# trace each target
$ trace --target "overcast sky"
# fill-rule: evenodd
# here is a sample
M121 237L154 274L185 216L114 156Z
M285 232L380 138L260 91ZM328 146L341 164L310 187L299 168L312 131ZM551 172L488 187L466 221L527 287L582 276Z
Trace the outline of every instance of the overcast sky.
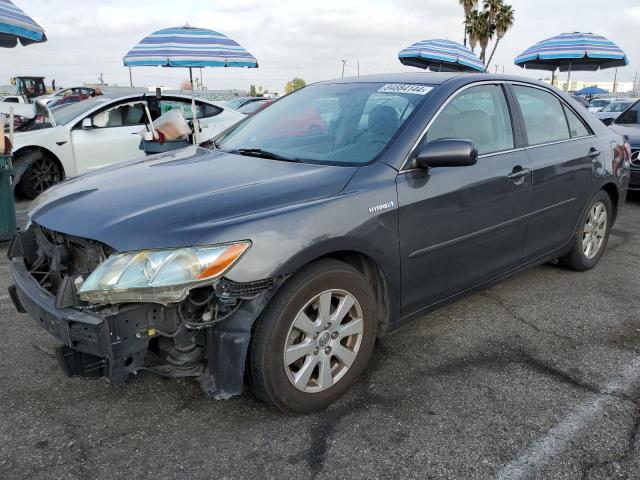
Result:
M189 24L219 31L233 38L257 57L260 69L214 68L204 69L204 83L209 89L246 88L252 83L281 92L287 80L298 75L309 82L341 76L341 59L347 59L346 75L355 75L358 60L361 74L412 70L398 63L397 52L413 42L428 38L445 38L462 41L462 12L457 0L209 0L104 0L98 1L58 0L14 0L16 4L43 26L49 39L46 44L0 50L0 85L16 75L46 75L48 84L54 77L58 85L68 86L97 80L99 73L103 73L105 82L129 85L128 70L122 66L122 58L131 47L149 33L162 28ZM640 70L640 1L634 0L510 0L516 12L516 22L499 47L492 63L504 66L505 72L540 77L545 73L533 71L524 72L513 64L513 57L537 41L566 31L583 31L601 34L616 42L628 55L631 64L619 72L619 81L631 81L636 70ZM133 68L134 85L177 87L187 75L184 70L153 67ZM574 79L613 81L613 71L575 73Z

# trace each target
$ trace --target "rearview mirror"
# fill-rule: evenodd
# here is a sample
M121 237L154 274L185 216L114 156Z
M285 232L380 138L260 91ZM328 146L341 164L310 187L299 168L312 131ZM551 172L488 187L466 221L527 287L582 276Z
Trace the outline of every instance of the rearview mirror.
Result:
M613 118L604 118L606 119L601 119L602 123L607 126L609 126L613 124L614 120Z
M93 125L92 118L88 117L86 118L84 118L81 125L82 127L82 129L92 129L93 127Z
M419 152L415 160L415 167L419 168L440 167L453 167L474 165L477 161L478 155L477 149L473 141L462 139L439 139L426 143Z

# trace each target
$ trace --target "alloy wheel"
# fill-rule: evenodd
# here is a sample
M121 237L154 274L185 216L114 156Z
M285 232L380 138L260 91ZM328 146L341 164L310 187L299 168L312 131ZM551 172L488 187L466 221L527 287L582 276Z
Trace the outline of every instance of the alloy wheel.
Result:
M289 330L283 356L284 365L288 378L296 388L307 393L316 393L327 389L339 381L347 372L355 360L362 342L364 325L362 309L356 298L345 290L326 290L313 298L297 313Z
M26 179L33 191L39 194L61 181L61 175L58 167L54 162L47 158L41 157L32 164L26 173Z
M586 219L583 231L582 243L583 253L588 260L593 259L599 252L603 244L606 233L608 219L606 205L600 201L593 205Z

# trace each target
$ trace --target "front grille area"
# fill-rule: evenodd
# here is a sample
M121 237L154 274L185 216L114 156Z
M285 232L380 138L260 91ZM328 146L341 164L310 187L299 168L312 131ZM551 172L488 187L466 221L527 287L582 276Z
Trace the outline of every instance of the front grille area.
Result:
M72 280L79 276L87 277L113 250L101 243L52 231L33 223L29 231L35 246L35 254L26 259L29 271L39 284L53 295L57 295L67 276Z
M640 148L631 147L631 166L633 170L640 170Z

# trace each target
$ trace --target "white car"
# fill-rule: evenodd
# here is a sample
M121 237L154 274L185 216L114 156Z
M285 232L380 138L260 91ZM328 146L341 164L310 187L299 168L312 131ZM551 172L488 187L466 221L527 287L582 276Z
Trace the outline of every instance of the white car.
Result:
M588 110L593 113L596 113L600 111L608 105L614 101L614 99L612 98L595 98L597 99L592 99L589 103L589 105Z
M37 102L38 114L18 127L14 136L13 179L16 189L26 197L32 199L53 185L63 180L112 164L144 156L144 152L140 150L141 136L137 134L146 127L145 105L152 104L156 108L150 108L153 118L172 109L180 109L187 120L192 117L190 96L176 94L164 95L159 99L153 95L132 94L124 96L103 95L51 110ZM202 99L196 99L196 114L202 130L199 137L201 141L205 141L242 119L244 115Z

